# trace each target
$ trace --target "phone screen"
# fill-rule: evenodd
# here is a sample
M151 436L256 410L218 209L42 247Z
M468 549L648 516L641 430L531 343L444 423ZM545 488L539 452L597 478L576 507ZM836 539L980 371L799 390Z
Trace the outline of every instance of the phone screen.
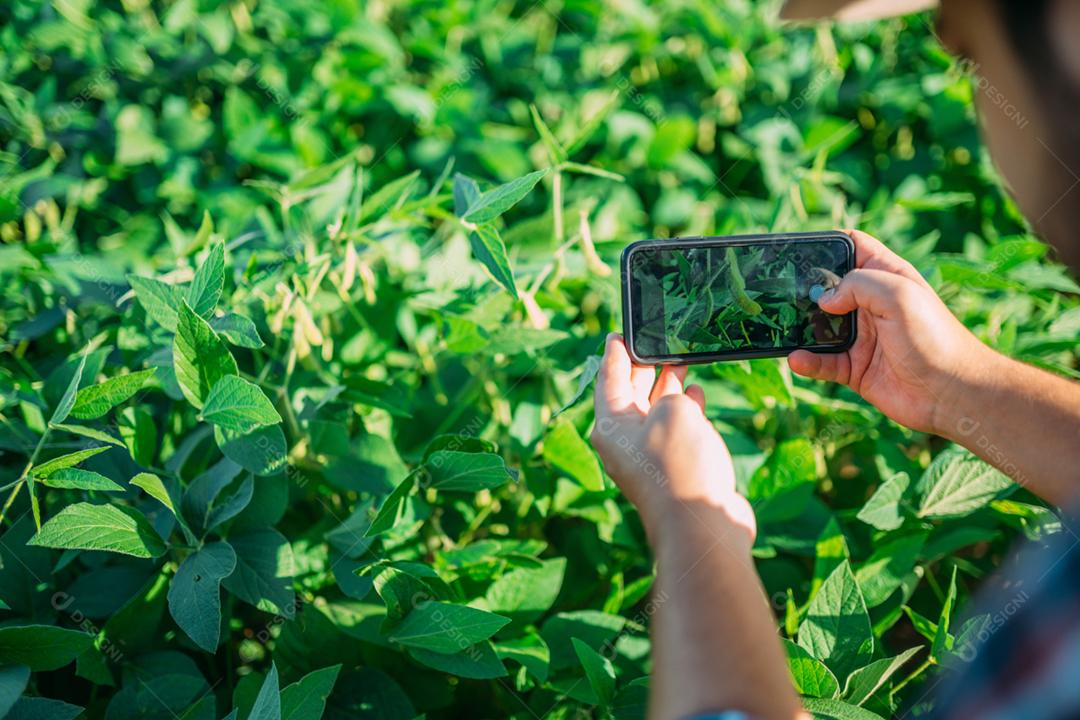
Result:
M829 239L718 241L714 244L650 243L633 251L628 258L632 314L632 337L635 354L642 359L688 359L725 354L747 356L783 355L797 348L826 350L846 348L853 339L854 315L838 316L824 313L815 302L823 291L836 285L853 264L851 243L836 237Z

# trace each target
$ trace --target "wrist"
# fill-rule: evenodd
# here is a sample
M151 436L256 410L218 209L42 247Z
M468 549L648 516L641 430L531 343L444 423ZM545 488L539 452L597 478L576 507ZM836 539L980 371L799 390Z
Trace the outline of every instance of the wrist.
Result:
M651 545L659 561L667 552L685 553L687 547L698 547L702 551L720 543L740 557L744 557L749 561L756 534L756 527L752 510L748 502L742 497L733 492L723 503L705 499L687 499L673 496L641 515Z
M979 342L978 349L964 359L963 366L950 377L943 390L939 392L935 408L932 432L951 441L967 446L987 413L987 408L995 403L996 392L1007 383L1016 361Z

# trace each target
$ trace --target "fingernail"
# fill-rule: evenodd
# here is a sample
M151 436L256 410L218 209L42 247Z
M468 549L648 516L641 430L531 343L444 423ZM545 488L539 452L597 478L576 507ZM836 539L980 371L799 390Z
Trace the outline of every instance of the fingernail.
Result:
M818 304L829 301L835 296L835 288L829 288L823 291L817 300Z
M607 335L606 340L608 341L620 339L620 334L616 332L611 332Z

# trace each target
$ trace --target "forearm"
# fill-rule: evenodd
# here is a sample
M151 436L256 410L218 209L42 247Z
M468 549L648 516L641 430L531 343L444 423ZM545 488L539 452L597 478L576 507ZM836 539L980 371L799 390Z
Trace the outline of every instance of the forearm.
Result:
M985 362L979 362L977 370L950 402L940 423L940 434L964 446L1046 500L1058 506L1072 506L1080 497L1080 384L990 351Z
M776 628L750 555L751 540L745 528L735 525L724 511L704 504L682 505L666 514L650 532L656 554L658 578L654 597L657 608L653 621L653 670L649 717L653 720L675 720L706 711L740 710L759 718L796 718L800 711Z

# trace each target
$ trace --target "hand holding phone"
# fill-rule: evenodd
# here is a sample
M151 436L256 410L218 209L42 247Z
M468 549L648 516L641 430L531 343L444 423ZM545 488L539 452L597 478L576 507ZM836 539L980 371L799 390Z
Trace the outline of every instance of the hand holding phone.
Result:
M641 241L628 246L622 256L624 334L631 357L639 364L686 364L738 359L785 356L797 349L836 353L850 349L856 338L856 314L832 315L819 309L817 301L855 267L855 249L851 237L839 231L815 233L691 238Z

